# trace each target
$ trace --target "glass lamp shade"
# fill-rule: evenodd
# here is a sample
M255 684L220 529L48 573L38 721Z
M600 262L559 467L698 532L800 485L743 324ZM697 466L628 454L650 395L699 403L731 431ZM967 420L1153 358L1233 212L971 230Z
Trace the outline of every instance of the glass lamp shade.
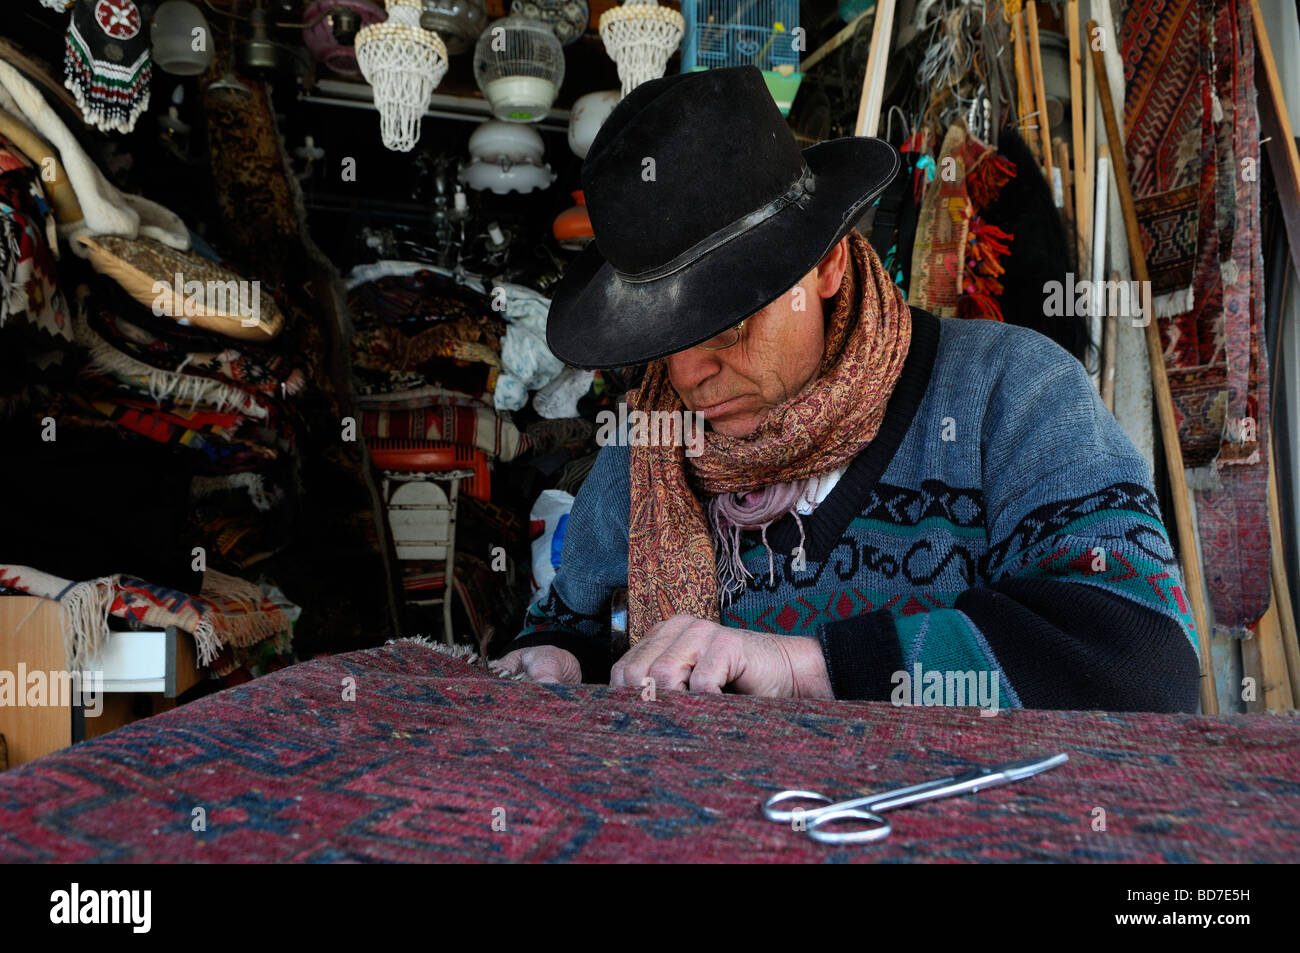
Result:
M190 76L205 72L213 61L215 49L207 22L199 8L189 0L167 0L158 7L152 20L151 37L153 62L162 70L173 75Z

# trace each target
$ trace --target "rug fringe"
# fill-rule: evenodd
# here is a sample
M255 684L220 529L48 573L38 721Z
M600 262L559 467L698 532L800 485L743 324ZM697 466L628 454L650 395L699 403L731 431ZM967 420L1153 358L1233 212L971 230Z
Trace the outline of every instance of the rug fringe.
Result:
M115 593L117 577L109 576L74 584L59 600L66 651L67 670L72 673L87 670L98 657L109 633L108 620Z
M459 643L449 646L443 642L420 636L412 636L388 640L385 645L404 643L416 644L440 654L464 661L469 665L479 666L479 653L470 645ZM488 664L488 670L499 679L515 681L525 680L527 676L522 672L510 675Z
M1185 288L1155 296L1153 300L1153 309L1157 318L1170 318L1192 311L1194 304L1194 292L1191 286Z

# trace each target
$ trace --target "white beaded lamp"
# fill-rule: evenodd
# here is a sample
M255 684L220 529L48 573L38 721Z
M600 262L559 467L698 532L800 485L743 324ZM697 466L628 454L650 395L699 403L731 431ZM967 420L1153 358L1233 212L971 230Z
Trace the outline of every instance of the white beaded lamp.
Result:
M684 18L678 11L658 5L657 0L626 0L623 4L606 11L599 19L599 32L607 53L616 62L624 97L643 82L664 76L668 59L678 47L684 34Z
M427 109L433 92L447 71L448 59L446 48L438 34L420 27L419 22L423 7L422 0L385 0L389 15L386 21L364 26L357 34L355 44L358 64L366 81L373 87L375 103L380 113L383 144L392 151L409 152L419 139L421 118Z

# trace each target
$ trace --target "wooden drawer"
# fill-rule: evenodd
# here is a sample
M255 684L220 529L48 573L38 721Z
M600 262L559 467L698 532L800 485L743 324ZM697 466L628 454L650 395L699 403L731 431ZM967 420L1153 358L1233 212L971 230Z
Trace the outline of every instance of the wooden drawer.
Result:
M171 627L161 630L111 633L104 647L98 671L102 672L102 710L96 717L64 699L48 697L37 707L26 705L27 696L0 700L0 732L6 739L9 767L24 763L88 737L96 737L137 718L174 707L174 698L198 682L203 675L197 664L194 643L188 634ZM51 600L22 596L0 596L0 677L8 677L15 691L19 673L54 673L64 670L65 658L59 605Z

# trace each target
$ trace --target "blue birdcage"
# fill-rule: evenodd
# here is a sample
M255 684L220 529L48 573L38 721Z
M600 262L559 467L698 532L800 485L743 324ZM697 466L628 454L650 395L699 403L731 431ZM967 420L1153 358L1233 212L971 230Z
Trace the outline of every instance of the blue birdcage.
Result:
M681 0L681 10L686 27L681 49L681 72L752 64L763 71L769 88L783 114L787 113L800 84L799 59L803 51L802 33L799 29L799 0Z

